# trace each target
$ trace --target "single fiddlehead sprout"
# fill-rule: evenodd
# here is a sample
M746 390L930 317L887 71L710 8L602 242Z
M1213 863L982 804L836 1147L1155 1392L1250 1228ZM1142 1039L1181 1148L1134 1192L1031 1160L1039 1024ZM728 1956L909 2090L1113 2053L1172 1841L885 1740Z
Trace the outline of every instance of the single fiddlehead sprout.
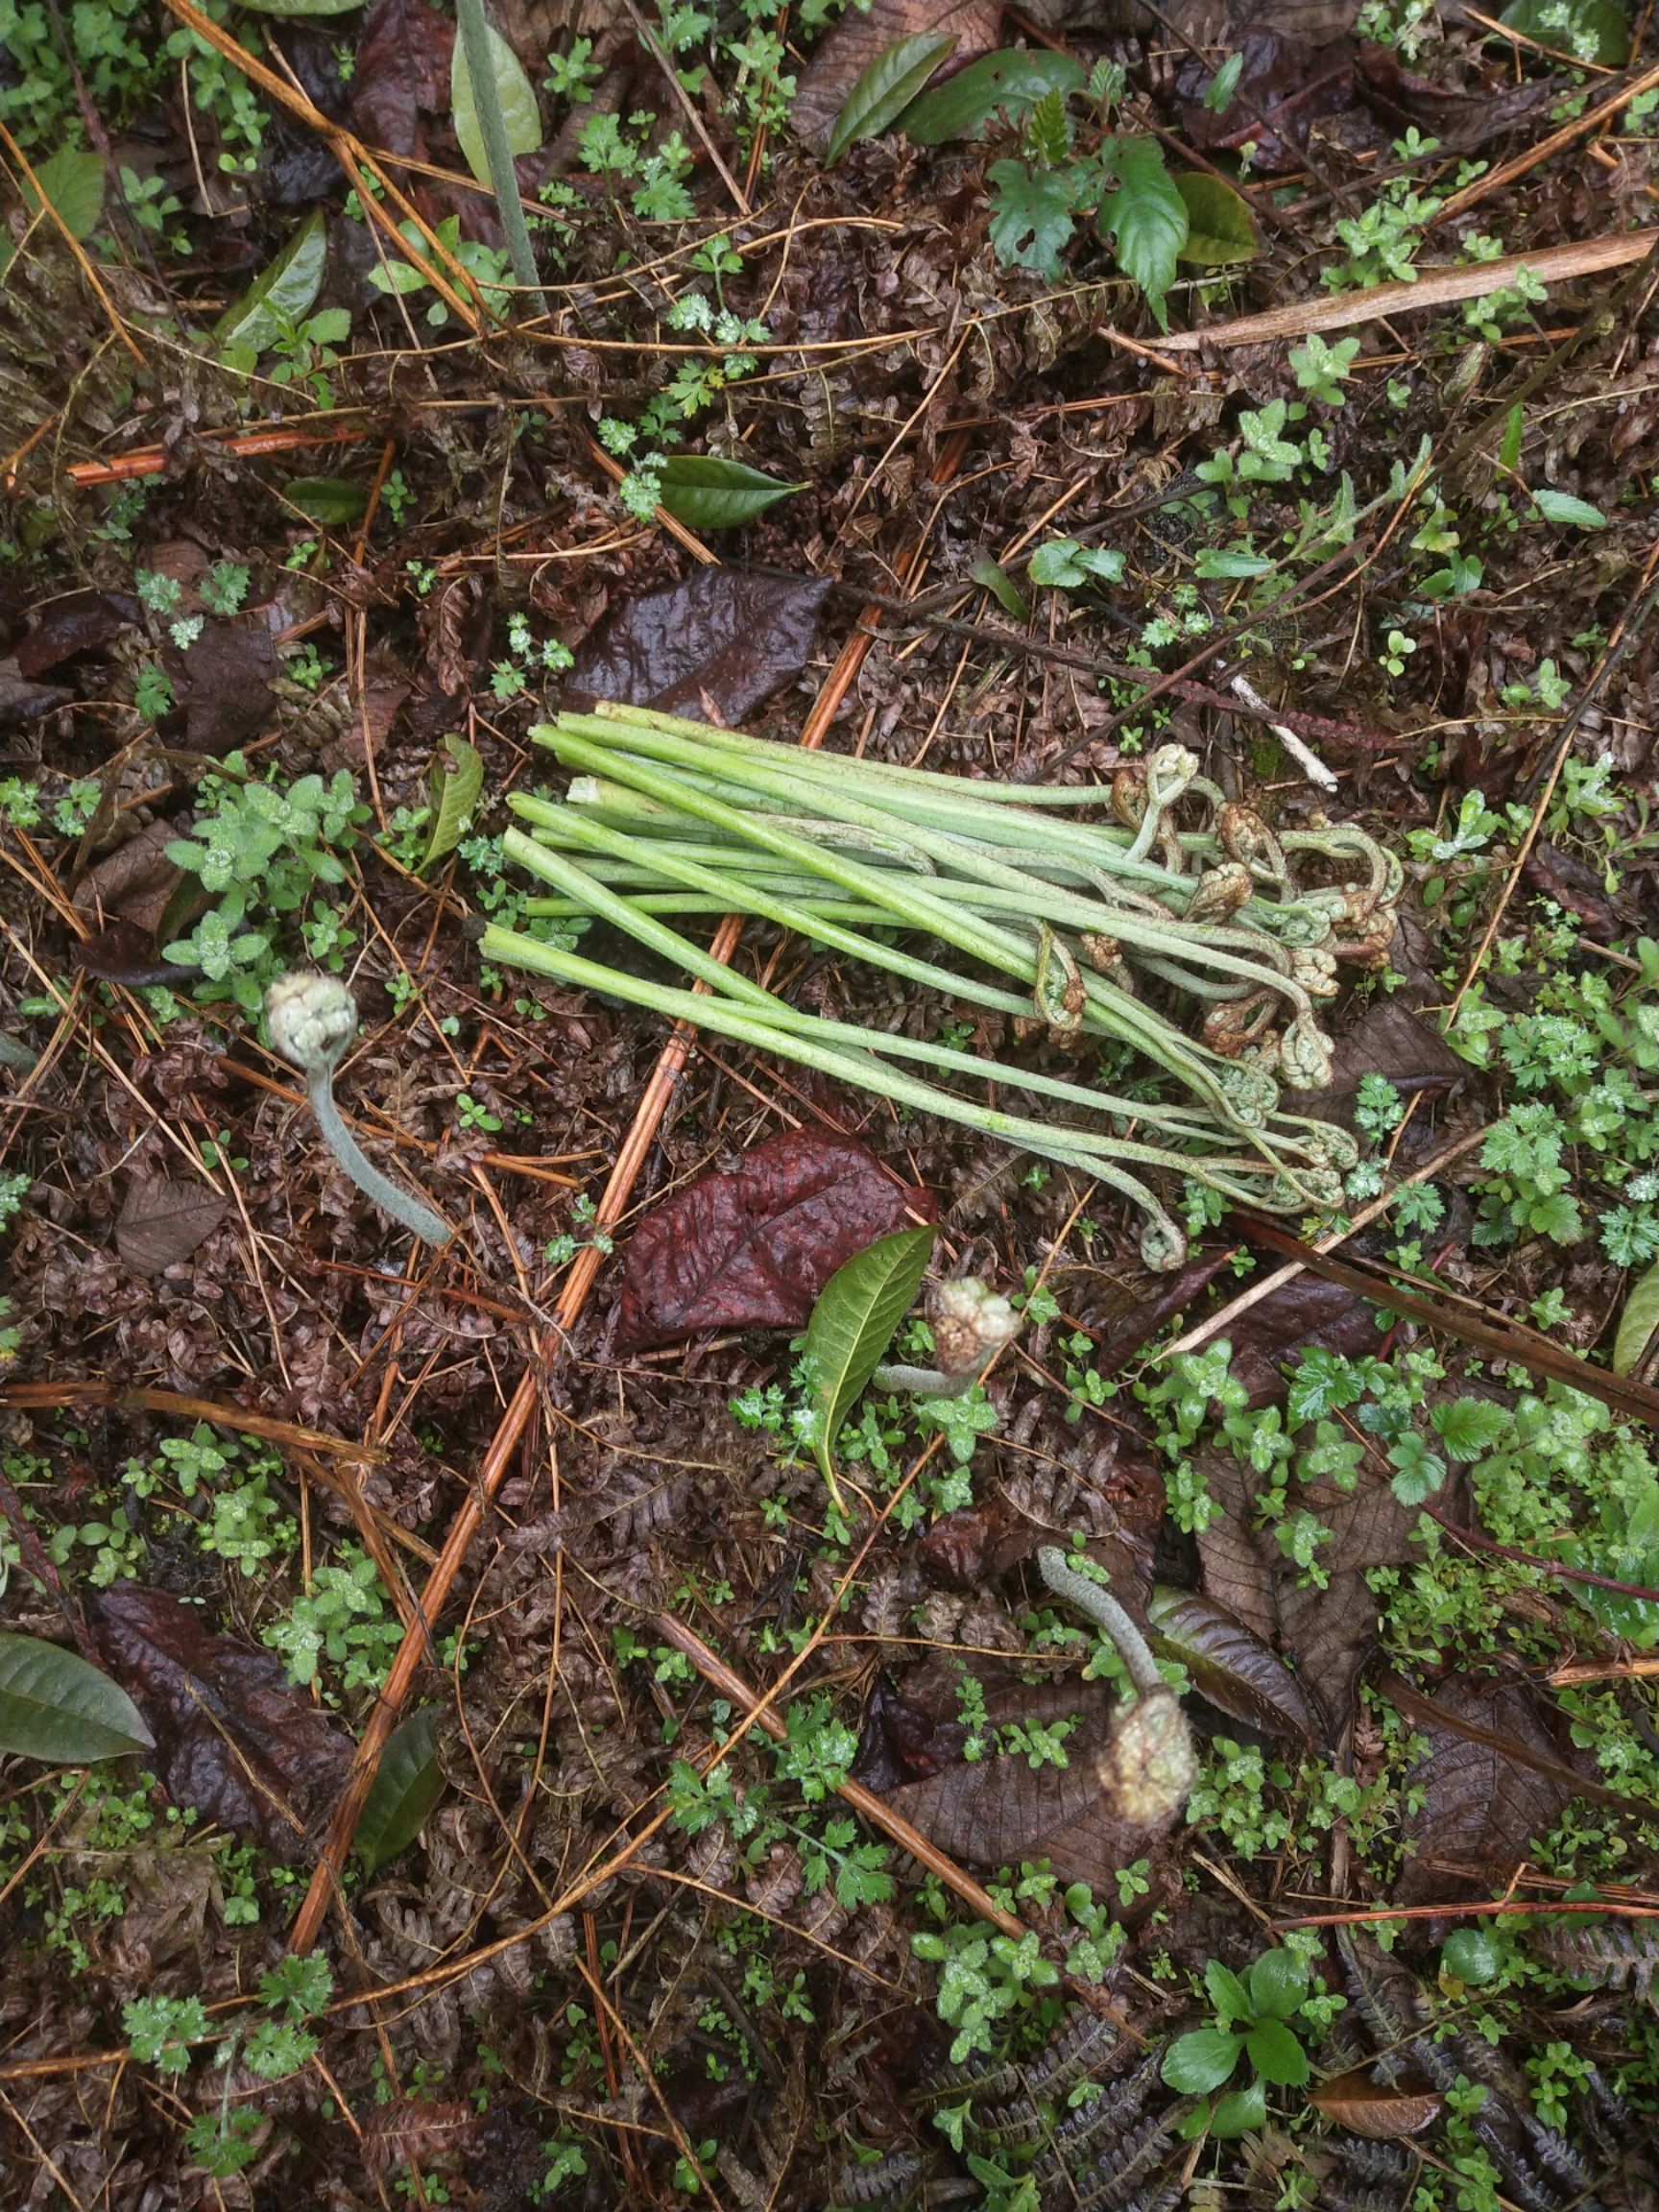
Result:
M278 977L268 990L265 1009L272 1046L301 1070L321 1134L342 1167L373 1203L420 1238L439 1246L448 1241L454 1232L432 1209L392 1182L368 1160L341 1118L332 1094L333 1073L358 1027L358 1011L349 989L335 977L315 973L293 973Z
M1049 1590L1090 1620L1111 1640L1127 1669L1136 1695L1118 1709L1107 1746L1097 1764L1097 1773L1114 1809L1140 1825L1164 1826L1181 1813L1196 1780L1197 1767L1188 1721L1177 1699L1164 1680L1146 1642L1120 1603L1101 1587L1076 1571L1057 1547L1045 1546L1037 1553L1038 1567Z
M896 1362L878 1366L871 1380L877 1388L923 1397L946 1398L965 1395L993 1356L1014 1338L1022 1324L1021 1317L1006 1299L978 1279L957 1279L941 1285L932 1301L931 1323L938 1366L928 1369Z

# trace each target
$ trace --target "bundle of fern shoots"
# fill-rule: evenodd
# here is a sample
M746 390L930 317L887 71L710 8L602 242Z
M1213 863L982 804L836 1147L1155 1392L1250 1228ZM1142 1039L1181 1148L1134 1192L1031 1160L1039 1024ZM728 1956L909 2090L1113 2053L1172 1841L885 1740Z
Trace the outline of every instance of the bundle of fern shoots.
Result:
M1109 786L1052 787L997 783L809 751L643 709L600 702L593 714L566 713L533 733L571 776L563 800L516 794L505 854L548 888L527 911L566 920L604 919L709 989L708 997L668 987L495 926L486 931L482 956L612 995L1070 1166L1122 1193L1142 1213L1142 1257L1160 1270L1183 1263L1187 1238L1148 1178L1190 1177L1230 1203L1280 1213L1335 1209L1357 1147L1343 1128L1286 1110L1284 1094L1330 1082L1330 1046L1316 1011L1337 992L1337 964L1384 965L1402 879L1398 862L1355 826L1276 831L1198 774L1195 756L1174 744L1118 770ZM939 997L1008 1017L1015 1041L1052 1040L1076 1054L1099 1040L1107 1071L1099 1084L800 1010L708 954L675 925L731 913L764 921ZM1034 1110L1014 1115L989 1103L986 1091L1023 1093Z

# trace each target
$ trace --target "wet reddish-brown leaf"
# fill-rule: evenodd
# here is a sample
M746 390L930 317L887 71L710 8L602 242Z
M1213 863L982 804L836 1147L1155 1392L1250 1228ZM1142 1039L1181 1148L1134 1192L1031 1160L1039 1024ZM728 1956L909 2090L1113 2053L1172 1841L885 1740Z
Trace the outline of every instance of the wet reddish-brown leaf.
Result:
M1283 27L1251 27L1239 43L1244 62L1235 96L1222 116L1202 106L1202 93L1213 71L1208 59L1190 59L1177 83L1183 129L1201 148L1231 148L1249 140L1257 146L1256 166L1275 171L1295 166L1315 120L1343 112L1353 102L1357 88L1356 51L1351 39L1335 38L1318 48Z
M1154 1647L1166 1656L1182 1662L1199 1695L1220 1711L1266 1734L1299 1737L1311 1747L1318 1741L1321 1727L1297 1678L1259 1637L1224 1607L1197 1592L1162 1587L1155 1590L1147 1620Z
M900 1185L855 1139L804 1129L771 1139L744 1156L735 1168L709 1170L647 1214L634 1235L627 1256L617 1344L621 1351L646 1350L710 1329L750 1326L804 1328L820 1290L839 1266L878 1238L935 1214L931 1193Z
M306 1857L337 1800L353 1754L353 1744L287 1678L278 1656L209 1632L199 1614L164 1592L118 1583L95 1601L94 1632L106 1662L139 1708L156 1740L156 1770L175 1799L291 1862Z
M1364 2068L1356 2068L1330 2078L1308 2092L1309 2099L1334 2125L1370 2140L1394 2141L1415 2133L1431 2124L1443 2109L1443 2099L1433 2090L1416 2091L1373 2081Z
M1419 1810L1407 1812L1401 1833L1409 1854L1389 1902L1406 1905L1485 1893L1526 1861L1575 1795L1600 1792L1563 1760L1530 1691L1517 1680L1452 1678L1441 1684L1431 1699L1393 1680L1386 1692L1429 1744L1428 1755L1407 1774L1403 1793L1418 1793Z
M374 0L362 24L351 85L353 118L360 134L372 145L404 155L419 152L422 138L421 116L446 114L449 107L451 61L456 24L421 0Z
M116 1228L116 1244L123 1262L136 1273L156 1274L188 1257L218 1225L228 1209L227 1201L203 1185L190 1181L140 1176L131 1184Z
M21 675L33 682L66 661L106 645L143 618L138 600L128 593L89 589L67 593L36 610L16 647L16 660Z
M602 698L706 719L710 706L729 726L734 724L800 673L807 659L829 580L757 576L721 566L699 568L672 588L637 596L616 609L581 646L567 685L577 703Z
M1355 1098L1361 1076L1378 1073L1393 1083L1407 1100L1421 1093L1433 1099L1445 1095L1468 1077L1469 1070L1432 1026L1400 1002L1389 998L1371 1008L1355 1027L1340 1038L1333 1056L1333 1083L1324 1089L1297 1094L1297 1113L1336 1121L1352 1129Z
M132 924L146 939L153 940L183 874L167 855L166 847L177 833L173 824L159 819L144 826L127 842L98 861L76 884L72 901L82 912ZM84 960L91 973L108 974Z
M209 624L185 653L169 644L160 658L174 687L176 702L184 711L186 741L192 750L217 757L254 737L272 715L272 684L279 668L270 631L261 621L238 620Z
M26 723L44 714L72 696L70 691L60 686L32 683L23 677L14 656L0 660L0 729Z
M827 148L834 122L859 77L876 57L898 40L925 34L954 34L958 43L947 60L952 69L996 46L1001 18L1001 0L876 0L867 14L850 10L820 43L801 77L789 119L792 132L813 152L821 156Z
M75 964L88 975L134 989L162 985L175 986L200 973L157 958L153 934L129 921L116 921L75 949Z

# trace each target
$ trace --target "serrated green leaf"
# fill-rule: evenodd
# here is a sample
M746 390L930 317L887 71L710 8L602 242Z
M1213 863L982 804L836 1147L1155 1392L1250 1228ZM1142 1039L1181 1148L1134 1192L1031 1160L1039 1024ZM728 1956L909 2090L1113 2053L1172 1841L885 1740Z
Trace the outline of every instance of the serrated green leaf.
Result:
M257 354L276 343L286 326L305 319L321 291L326 259L327 244L325 218L320 207L313 210L288 243L242 298L226 310L214 326L213 339L216 347L247 346Z
M1085 71L1072 57L1040 50L1009 50L981 57L951 76L946 83L918 98L900 117L900 127L912 143L925 147L977 135L999 109L1015 121L1051 90L1065 96L1084 86Z
M1022 161L1004 159L991 165L986 176L992 189L989 232L996 256L1003 265L1028 268L1049 282L1057 281L1061 274L1060 254L1075 230L1072 208L1075 181L1070 171L1031 171Z
M1257 2023L1246 2038L1246 2055L1261 2078L1279 2086L1299 2086L1309 2079L1310 2067L1308 2057L1297 2038L1282 2020L1272 2019Z
M1628 59L1631 45L1631 25L1624 12L1610 0L1571 0L1567 26L1563 28L1560 0L1512 0L1498 19L1506 27L1521 33L1548 49L1607 67L1622 67Z
M1655 1262L1638 1280L1628 1293L1617 1331L1612 1357L1613 1371L1622 1376L1634 1372L1659 1329L1659 1262Z
M694 529L731 528L749 522L782 498L807 487L805 482L782 482L746 465L714 456L681 455L668 458L660 468L660 505L677 519Z
M1025 120L1024 144L1029 156L1045 167L1058 168L1067 161L1071 150L1071 133L1064 94L1057 89L1049 89L1032 106Z
M360 487L339 478L319 476L291 479L283 488L286 496L309 519L325 527L346 525L359 518L367 508L367 493Z
M1181 173L1173 180L1188 214L1188 236L1177 252L1179 260L1199 267L1223 267L1250 261L1259 252L1259 240L1251 211L1243 197L1224 180L1202 172Z
M1029 606L1011 579L998 564L987 556L975 562L970 571L971 579L991 593L1010 615L1019 620L1028 620L1030 612Z
M24 180L23 197L26 209L34 215L42 199L53 208L72 237L83 241L91 234L101 217L105 194L105 169L98 155L80 149L64 146L35 166L40 196Z
M1186 2095L1204 2095L1219 2086L1232 2075L1244 2043L1244 2036L1214 2028L1189 2032L1176 2039L1165 2053L1159 2072L1165 2084Z
M843 1419L868 1382L898 1326L917 1294L935 1238L931 1226L897 1231L872 1243L838 1269L818 1296L808 1323L804 1347L822 1424L816 1454L827 1479L833 1482L833 1446Z
M878 53L860 75L835 119L825 156L825 167L832 167L851 145L880 134L909 107L941 61L952 51L957 41L954 33L931 33L901 38Z
M429 1710L414 1713L396 1729L386 1743L375 1779L357 1829L354 1847L369 1873L396 1858L416 1839L443 1791L445 1782L437 1757L435 1715Z
M1149 137L1134 136L1110 139L1101 152L1102 168L1115 173L1118 181L1103 200L1096 224L1102 237L1113 237L1118 265L1142 290L1161 329L1168 327L1164 299L1175 276L1178 258L1190 229L1186 204L1165 164L1158 143Z
M426 852L419 867L422 871L456 849L465 833L469 815L476 805L483 786L484 769L481 756L472 745L454 733L444 736L427 774L430 828Z
M508 148L516 156L533 153L542 145L541 118L530 79L505 37L487 20L491 71L505 125ZM488 159L466 56L465 39L455 37L451 74L451 98L456 137L472 175L482 183L491 183Z
M108 1675L72 1651L31 1636L4 1632L0 1637L0 1753L23 1756L61 1765L82 1765L153 1748L155 1740L133 1702Z
M1607 517L1599 509L1585 501L1545 486L1532 492L1531 496L1538 511L1547 519L1561 526L1584 529L1599 529L1607 526Z

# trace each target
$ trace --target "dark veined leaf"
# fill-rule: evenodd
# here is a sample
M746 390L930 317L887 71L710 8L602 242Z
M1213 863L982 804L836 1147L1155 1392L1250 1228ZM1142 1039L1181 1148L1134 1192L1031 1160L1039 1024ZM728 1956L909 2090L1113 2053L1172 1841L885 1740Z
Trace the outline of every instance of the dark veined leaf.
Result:
M1616 1335L1612 1358L1613 1371L1621 1375L1628 1375L1634 1372L1659 1330L1659 1262L1655 1262L1638 1279L1627 1296Z
M74 1652L32 1636L0 1633L0 1752L66 1765L87 1764L154 1747L155 1739L132 1701L111 1677Z
M1326 2079L1309 2092L1309 2101L1338 2128L1370 2140L1396 2140L1429 2127L1441 2113L1444 2100L1436 2093L1405 2090L1383 2083L1373 2082L1363 2067Z
M1629 59L1632 28L1626 14L1610 0L1569 0L1567 28L1563 28L1560 0L1511 0L1498 20L1548 49L1607 67L1620 67Z
M676 519L694 529L734 528L752 520L780 500L806 487L805 482L782 482L740 463L714 456L682 455L668 457L660 469L660 505Z
M90 235L102 214L105 193L105 165L96 154L65 146L35 166L39 189L38 197L25 179L23 189L24 204L31 214L35 213L42 196L74 239L83 240Z
M1606 528L1608 518L1599 508L1573 495L1544 486L1530 493L1538 511L1547 520L1562 526L1588 530Z
M1097 220L1100 235L1113 237L1118 265L1142 290L1161 329L1168 327L1164 299L1175 276L1177 261L1190 230L1187 207L1155 140L1147 136L1115 137L1102 149L1102 167L1117 173L1118 185L1103 201Z
M367 493L362 488L346 480L330 477L303 477L291 480L283 487L287 498L309 519L325 527L345 525L358 519L367 508Z
M1259 250L1259 241L1249 204L1230 184L1202 171L1179 174L1173 181L1188 213L1189 232L1177 254L1181 261L1200 267L1222 267L1253 260Z
M455 733L443 738L428 774L429 830L427 849L420 866L422 870L456 850L483 787L484 770L481 756L474 747Z
M1086 72L1070 56L1041 51L1009 50L981 57L914 102L900 118L900 127L914 145L932 146L951 139L976 137L999 109L1015 120L1051 91L1065 96L1083 87Z
M859 76L836 117L826 152L825 166L833 166L851 145L880 134L906 109L957 41L954 33L933 33L902 37L877 54Z
M284 325L298 324L307 316L320 293L328 248L324 211L319 206L306 218L284 248L241 299L225 311L214 327L213 342L222 349L233 345L247 348L256 354L270 348L282 334Z
M1188 1671L1195 1690L1221 1712L1271 1735L1298 1737L1310 1746L1320 1741L1321 1731L1312 1707L1299 1680L1234 1613L1196 1592L1162 1586L1155 1589L1146 1613L1154 1649L1180 1662Z
M535 152L542 145L541 119L531 81L505 37L487 20L491 72L504 120L508 146L515 156ZM481 183L491 183L487 154L466 56L466 39L456 36L451 66L451 97L456 136L472 174Z
M355 1848L369 1873L395 1859L416 1839L443 1791L445 1782L437 1757L435 1714L429 1710L418 1712L400 1723L388 1740L356 1833Z
M805 1333L805 1352L812 1377L812 1391L823 1422L816 1452L827 1479L833 1480L833 1446L843 1418L865 1387L920 1286L936 1234L932 1226L899 1230L877 1240L845 1263L828 1282L814 1306Z
M1072 211L1074 180L1068 171L1032 170L1020 160L1004 159L991 165L986 176L992 189L989 232L996 256L1003 265L1028 268L1047 281L1057 281L1061 274L1060 255L1075 229Z
M1004 611L1017 620L1028 620L1030 612L1028 604L1005 571L996 561L987 556L977 561L970 570L972 580L991 592Z

